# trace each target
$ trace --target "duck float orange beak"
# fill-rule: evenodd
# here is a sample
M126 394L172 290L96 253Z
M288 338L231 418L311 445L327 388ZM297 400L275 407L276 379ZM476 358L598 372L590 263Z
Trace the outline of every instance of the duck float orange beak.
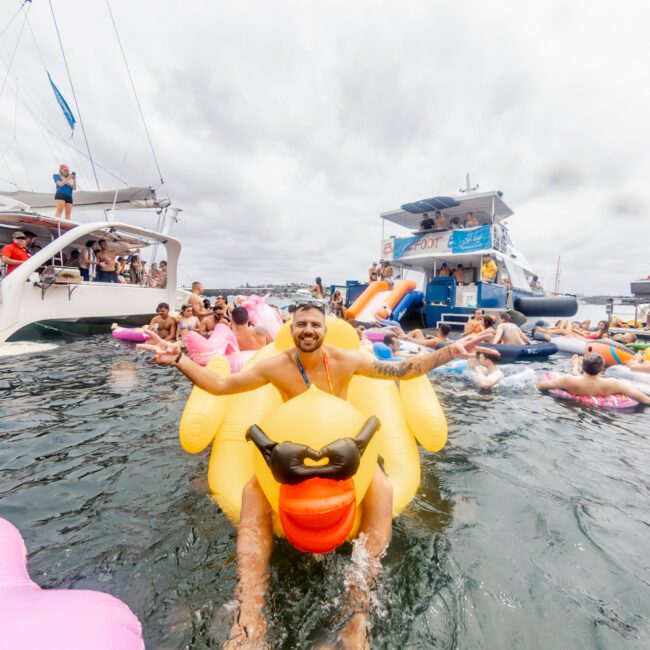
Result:
M304 552L321 553L329 552L345 541L353 528L357 507L355 486L352 478L359 468L363 454L379 426L377 417L370 417L355 438L340 438L317 451L307 445L286 441L278 444L269 438L258 425L253 425L247 430L246 438L255 444L280 487L278 505L279 519L287 538L295 547Z

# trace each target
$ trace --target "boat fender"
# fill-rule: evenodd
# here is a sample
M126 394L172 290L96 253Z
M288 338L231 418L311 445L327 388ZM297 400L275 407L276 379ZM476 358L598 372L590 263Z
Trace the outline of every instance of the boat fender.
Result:
M514 309L527 317L567 317L574 316L578 310L578 305L577 300L573 297L568 296L556 297L541 297L520 296L515 299L514 304Z

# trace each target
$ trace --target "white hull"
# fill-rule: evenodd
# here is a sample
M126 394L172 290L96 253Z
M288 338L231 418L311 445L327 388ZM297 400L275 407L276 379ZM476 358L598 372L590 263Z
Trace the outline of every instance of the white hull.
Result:
M101 229L108 228L106 223L78 224L57 238L16 269L0 283L0 344L33 323L45 321L81 321L97 323L128 319L133 316L153 315L159 302L166 302L174 309L176 302L177 261L180 251L180 243L167 235L121 223L110 223L111 230L159 241L165 246L168 260L167 288L151 288L128 284L94 282L77 284L58 283L48 284L37 278L36 269L44 264L59 251Z

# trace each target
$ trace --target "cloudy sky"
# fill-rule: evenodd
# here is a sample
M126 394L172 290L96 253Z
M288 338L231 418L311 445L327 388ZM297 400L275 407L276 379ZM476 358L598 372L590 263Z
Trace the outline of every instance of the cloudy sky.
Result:
M201 279L206 286L233 286L241 282L308 281L320 274L326 283L365 278L368 263L378 257L382 227L378 214L419 198L456 193L468 171L481 190L500 189L516 215L509 221L513 240L552 288L557 256L562 255L562 290L592 293L626 293L631 279L650 274L650 84L649 3L643 0L616 2L422 1L290 1L110 0L166 184L159 190L184 211L173 233L182 240L181 281ZM70 148L67 127L46 79L47 69L74 110L73 98L47 0L33 0L26 25L18 0L0 2L0 72L4 81L0 97L0 189L51 190L51 173L63 159L76 168L83 189L95 189L89 163ZM117 175L126 153L123 176L133 185L152 185L159 181L104 0L52 0L93 158ZM115 187L115 179L99 170L103 189ZM71 145L84 150L83 134L78 126ZM15 99L16 76L21 95L29 105ZM17 42L11 75L5 73Z

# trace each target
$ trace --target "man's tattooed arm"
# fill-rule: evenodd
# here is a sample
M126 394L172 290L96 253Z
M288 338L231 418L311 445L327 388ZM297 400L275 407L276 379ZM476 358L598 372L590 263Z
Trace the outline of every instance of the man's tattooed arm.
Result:
M411 379L427 373L435 368L448 362L454 357L451 349L447 346L442 349L431 353L416 355L399 362L389 362L377 360L365 354L360 354L362 358L357 373L368 377L382 379Z

